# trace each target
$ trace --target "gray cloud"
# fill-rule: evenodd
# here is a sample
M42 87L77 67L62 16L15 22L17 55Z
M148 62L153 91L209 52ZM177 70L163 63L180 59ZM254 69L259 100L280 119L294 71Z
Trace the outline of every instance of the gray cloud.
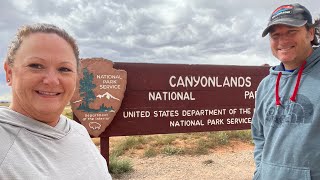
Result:
M2 13L0 20L0 35L1 39L0 52L1 60L5 57L6 49L17 28L23 24L39 22L53 23L65 29L75 37L79 44L81 57L101 57L115 61L131 62L174 63L213 64L260 65L265 63L274 64L279 63L272 56L269 49L268 38L262 38L261 34L273 9L282 4L296 2L291 0L284 1L228 0L221 1L199 0L148 0L144 1L128 0L97 0L93 1L87 0L63 0L59 1L53 0L12 0L2 0L0 9ZM319 16L320 2L309 0L300 2L310 9L313 15ZM1 67L0 75L4 75Z

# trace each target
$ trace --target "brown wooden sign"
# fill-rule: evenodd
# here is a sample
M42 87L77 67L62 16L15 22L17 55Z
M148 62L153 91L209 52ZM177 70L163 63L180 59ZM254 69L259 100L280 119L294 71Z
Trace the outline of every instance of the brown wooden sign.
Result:
M125 95L121 107L110 126L99 136L106 137L128 135L136 135L159 134L210 131L244 129L249 129L254 108L255 92L259 83L268 73L269 67L247 66L196 65L160 64L124 63L114 63L114 68L127 70L128 80Z
M161 64L133 63L113 63L114 69L124 69L127 73L127 84L121 106L111 123L101 135L101 153L108 161L109 157L109 137L114 136L144 135L195 132L230 130L250 129L251 122L254 109L255 94L257 87L260 82L268 73L269 67L263 66L236 66L212 65ZM101 68L103 70L104 67L97 67L97 69Z

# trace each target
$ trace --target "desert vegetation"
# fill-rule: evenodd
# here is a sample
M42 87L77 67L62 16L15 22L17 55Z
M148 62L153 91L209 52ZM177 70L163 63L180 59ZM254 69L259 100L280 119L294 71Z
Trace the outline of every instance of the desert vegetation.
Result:
M111 173L116 176L132 171L133 167L131 160L125 157L132 157L151 158L157 156L189 155L194 156L203 155L214 152L218 148L227 147L234 142L241 142L249 144L252 144L251 131L249 130L239 130L237 131L229 131L207 132L172 134L157 135L135 136L113 137L110 138L110 147L109 168ZM64 110L63 114L72 119L72 111L70 106L67 106ZM91 138L99 149L100 143L100 138Z
M157 135L139 136L117 137L110 137L110 171L114 174L120 174L131 171L133 169L132 164L127 157L134 157L149 158L157 156L187 155L195 156L209 154L207 153L212 153L218 148L226 147L235 142L241 141L243 143L252 144L251 134L250 130L241 130L237 131L228 131L210 132L188 133L175 134ZM95 140L95 144L99 145L99 141Z

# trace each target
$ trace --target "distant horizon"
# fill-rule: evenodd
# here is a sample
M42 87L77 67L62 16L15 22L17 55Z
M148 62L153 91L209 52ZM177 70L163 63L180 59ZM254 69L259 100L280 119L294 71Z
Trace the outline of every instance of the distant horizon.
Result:
M11 101L0 101L0 104L7 103L11 103Z

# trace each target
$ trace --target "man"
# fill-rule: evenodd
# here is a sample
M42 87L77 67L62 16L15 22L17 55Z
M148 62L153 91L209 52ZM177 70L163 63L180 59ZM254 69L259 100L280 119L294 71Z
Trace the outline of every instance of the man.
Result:
M254 155L256 166L256 170L253 179L271 180L300 179L320 179L320 77L320 48L313 48L313 45L318 45L319 19L312 23L312 17L309 11L303 6L299 4L282 5L274 10L269 20L268 26L263 32L263 37L269 34L270 44L273 55L281 61L280 65L270 68L270 74L262 80L257 90L256 107L253 117L252 128L252 133L255 146Z

